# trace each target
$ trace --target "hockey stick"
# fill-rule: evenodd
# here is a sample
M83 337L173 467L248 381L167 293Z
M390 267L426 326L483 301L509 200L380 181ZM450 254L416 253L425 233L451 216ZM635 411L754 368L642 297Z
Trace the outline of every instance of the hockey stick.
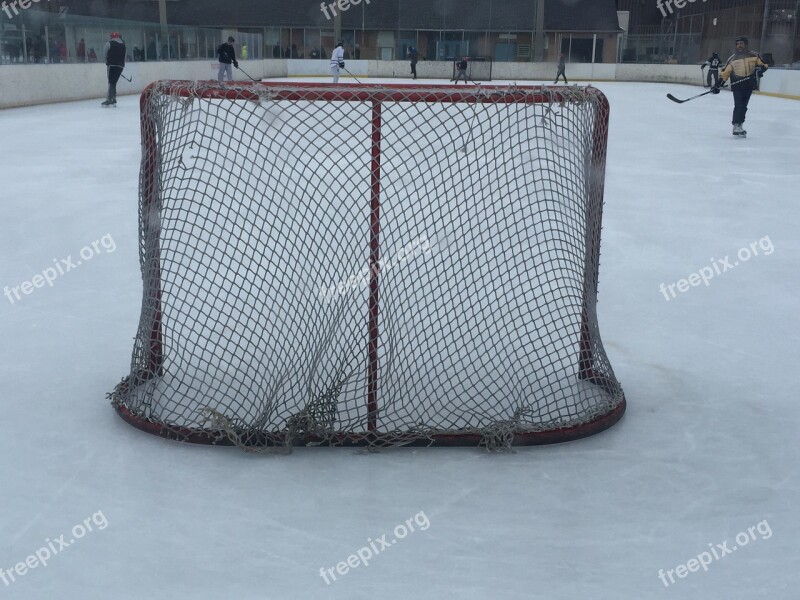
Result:
M357 83L361 84L362 82L354 75L348 70L344 67L341 67L342 69L352 77L354 78Z
M251 76L245 71L240 67L236 66L237 70L239 70L252 81L255 83L260 83L260 80L257 80Z
M116 68L124 69L124 67L120 67L117 65L107 65L107 78L110 73L110 68L113 66L118 67ZM120 77L121 77L127 81L132 83L132 78L129 78L123 75L121 69L120 73Z
M671 94L667 93L667 98L677 103L684 103L697 98L713 93L713 89L700 94L699 94L683 100L677 98ZM720 89L726 86L722 85L724 86L720 86Z

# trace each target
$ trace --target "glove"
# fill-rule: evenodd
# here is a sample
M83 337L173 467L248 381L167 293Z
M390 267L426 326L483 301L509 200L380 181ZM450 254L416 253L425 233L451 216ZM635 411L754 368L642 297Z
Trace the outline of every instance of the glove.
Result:
M719 94L722 87L724 86L725 82L720 79L716 85L712 86L711 90L710 90L712 94Z
M341 68L345 68L345 63L344 61L340 61L339 63L339 67Z
M758 66L756 70L758 74L758 76L763 76L766 71L768 70L768 66L764 65L766 66Z
M233 63L234 67L238 69L239 67L239 66L238 62L234 61Z

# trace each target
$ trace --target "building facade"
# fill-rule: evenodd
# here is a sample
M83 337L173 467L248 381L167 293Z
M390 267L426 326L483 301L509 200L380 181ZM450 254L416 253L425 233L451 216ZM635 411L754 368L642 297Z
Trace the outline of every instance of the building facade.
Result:
M497 61L534 61L537 28L537 0L315 0L231 0L224 2L189 0L167 0L166 5L168 27L186 26L221 29L226 34L235 32L261 35L263 42L263 56L267 58L326 58L335 45L334 20L337 12L341 20L341 34L349 58L392 60L406 57L410 47L414 45L425 60L450 60L457 56L485 57ZM543 36L544 60L555 61L562 51L571 62L613 62L617 59L620 30L614 0L542 0L544 4ZM157 0L51 0L40 5L42 9L52 12L155 23L159 23L159 4ZM190 57L207 53L192 39L178 39L167 44L186 49L183 53Z

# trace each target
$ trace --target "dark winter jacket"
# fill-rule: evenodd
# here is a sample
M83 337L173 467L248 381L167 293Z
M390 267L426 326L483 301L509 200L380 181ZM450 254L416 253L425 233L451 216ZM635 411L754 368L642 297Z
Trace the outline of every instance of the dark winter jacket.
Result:
M409 52L409 56L411 64L415 64L418 62L419 56L418 52L417 50L412 48Z
M125 68L126 48L124 42L120 39L112 39L104 46L105 62L106 66L116 66Z
M225 64L233 64L238 67L238 63L236 59L236 54L234 49L232 45L226 42L220 45L217 51L219 62Z

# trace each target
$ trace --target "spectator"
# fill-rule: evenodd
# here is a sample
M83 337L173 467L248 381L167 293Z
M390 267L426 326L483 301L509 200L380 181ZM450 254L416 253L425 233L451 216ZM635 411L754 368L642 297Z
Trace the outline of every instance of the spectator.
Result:
M77 46L77 60L80 62L86 62L86 48L84 38L81 38Z
M33 45L33 54L35 63L41 63L46 55L46 46L44 38L38 35Z
M359 60L361 56L361 50L359 44L355 44L354 53L354 59Z
M90 48L88 54L88 61L91 62L97 62L97 56L95 51L94 48Z
M53 64L60 62L58 43L57 44L56 40L51 38L50 40L49 49L50 56L49 57L50 63Z

